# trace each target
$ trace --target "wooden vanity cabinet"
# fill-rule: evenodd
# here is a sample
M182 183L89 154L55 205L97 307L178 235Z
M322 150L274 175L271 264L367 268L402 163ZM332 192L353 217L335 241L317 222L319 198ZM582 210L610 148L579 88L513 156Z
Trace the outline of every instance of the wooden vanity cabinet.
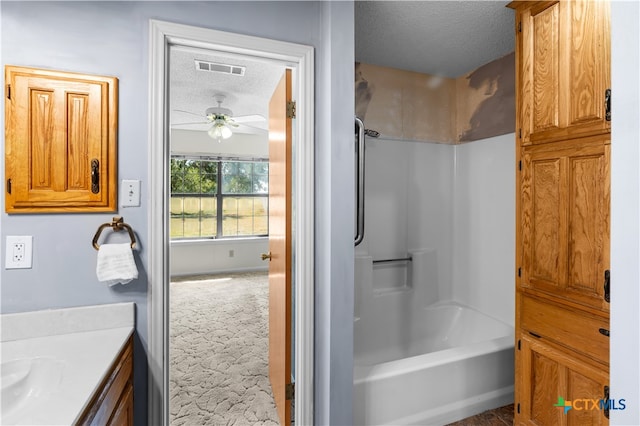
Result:
M76 425L83 426L102 426L106 425L113 426L133 426L133 347L132 338L130 338L112 366L108 374L95 393Z
M610 107L606 102L610 85L610 42L609 5L608 0L562 0L558 1L515 1L509 4L516 14L516 257L516 342L515 425L608 425L608 412L595 406L566 410L556 406L560 397L567 401L598 401L608 398L609 383L610 193Z
M130 383L125 389L120 401L118 404L112 417L108 424L116 426L123 425L133 425L133 388Z
M117 189L117 78L14 66L8 65L5 69L5 208L7 213L94 212L116 211Z

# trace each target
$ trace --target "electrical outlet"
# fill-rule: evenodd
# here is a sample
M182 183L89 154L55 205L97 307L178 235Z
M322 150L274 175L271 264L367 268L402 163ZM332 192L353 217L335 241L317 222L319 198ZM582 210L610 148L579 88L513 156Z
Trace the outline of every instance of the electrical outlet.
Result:
M7 236L6 244L5 269L27 269L32 267L32 236Z
M25 254L25 245L22 241L17 243L12 244L12 258L14 263L19 264L24 260Z

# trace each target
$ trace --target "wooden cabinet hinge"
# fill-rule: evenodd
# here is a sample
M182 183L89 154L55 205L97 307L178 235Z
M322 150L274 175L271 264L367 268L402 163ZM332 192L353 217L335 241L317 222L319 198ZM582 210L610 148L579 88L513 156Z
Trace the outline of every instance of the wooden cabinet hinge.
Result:
M518 165L520 172L522 169L522 162L520 159L519 163L519 167Z
M518 403L517 406L517 413L520 414L520 403Z
M7 99L11 100L11 86L12 85L8 84L6 86L6 95Z
M8 194L11 194L12 190L11 185L12 183L11 178L9 178L6 183L6 187Z
M605 92L605 120L607 121L611 121L611 89L606 89Z
M519 128L519 139L522 139L522 128Z
M522 23L521 20L518 24L518 32L522 32Z
M519 338L518 343L517 347L519 351L520 349L521 351L521 341Z
M520 266L518 269L518 277L521 277L521 271L522 273Z

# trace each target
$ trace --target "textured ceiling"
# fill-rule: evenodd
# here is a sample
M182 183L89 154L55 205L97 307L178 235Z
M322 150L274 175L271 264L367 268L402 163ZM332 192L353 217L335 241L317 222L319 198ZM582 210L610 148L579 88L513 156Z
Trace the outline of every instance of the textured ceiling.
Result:
M355 1L355 58L360 62L449 77L459 77L514 50L514 15L512 10L506 8L507 1ZM177 124L204 122L204 112L208 107L217 106L214 96L221 93L227 97L221 106L231 109L235 116L257 114L267 117L269 99L284 70L281 65L198 49L173 46L170 52L170 119L172 128L207 131L207 124ZM227 75L196 70L194 59L247 67L245 76ZM236 132L261 133L255 128L266 129L266 121L247 123L254 127L240 126Z
M513 11L505 7L507 1L355 1L355 51L356 61L377 65L455 78L465 74L489 62L513 51L515 44Z
M236 129L238 132L251 133L257 129L266 129L268 124L266 119L268 115L268 101L284 71L284 66L268 62L254 61L226 54L222 56L213 54L216 52L199 49L173 46L170 52L170 113L171 127L175 129L196 130L206 131L210 126L205 119L205 109L218 106L214 97L219 94L226 96L221 107L231 109L234 116L261 115L266 120L247 123L250 127L242 125ZM211 62L247 67L243 76L196 70L195 59ZM200 122L205 124L182 124Z

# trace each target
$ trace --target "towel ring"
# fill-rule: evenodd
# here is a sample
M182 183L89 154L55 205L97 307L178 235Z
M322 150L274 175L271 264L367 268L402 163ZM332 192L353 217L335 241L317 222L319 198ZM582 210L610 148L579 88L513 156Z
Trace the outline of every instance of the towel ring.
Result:
M94 237L92 242L93 246L98 251L100 247L97 242L103 230L108 227L111 227L113 231L117 232L123 229L127 230L131 240L131 246L132 250L135 247L136 241L134 233L131 227L126 223L124 223L122 216L114 216L112 223L105 223L100 226L97 231Z

